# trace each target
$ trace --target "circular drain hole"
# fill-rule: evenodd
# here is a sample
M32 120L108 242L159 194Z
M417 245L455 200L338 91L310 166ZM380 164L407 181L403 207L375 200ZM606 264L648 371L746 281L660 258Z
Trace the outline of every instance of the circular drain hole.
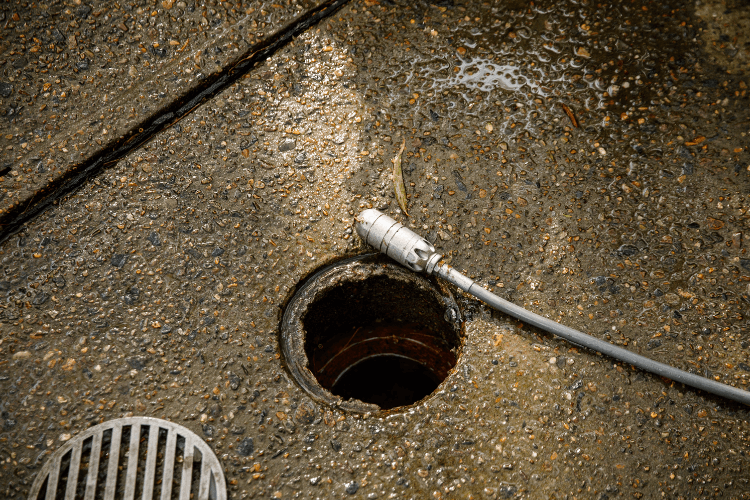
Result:
M346 260L323 269L310 278L295 294L285 309L281 327L282 350L289 370L298 382L316 399L348 409L359 411L385 410L412 404L430 395L449 374L456 363L461 343L460 324L457 306L448 290L377 255L371 254Z

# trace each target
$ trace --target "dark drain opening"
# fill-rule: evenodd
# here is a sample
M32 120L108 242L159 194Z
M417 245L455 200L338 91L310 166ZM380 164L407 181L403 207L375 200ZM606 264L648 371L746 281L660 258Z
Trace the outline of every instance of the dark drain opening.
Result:
M330 391L346 399L353 398L375 404L385 409L412 404L432 393L442 380L424 365L408 358L392 355L379 355L365 359L348 368L339 378Z
M460 335L457 309L450 295L422 277L374 257L355 259L324 270L310 280L294 297L287 308L282 326L282 345L290 371L309 392L331 402L344 400L341 406L365 411L373 409L371 405L386 409L410 405L430 395L449 374L456 363L460 345Z

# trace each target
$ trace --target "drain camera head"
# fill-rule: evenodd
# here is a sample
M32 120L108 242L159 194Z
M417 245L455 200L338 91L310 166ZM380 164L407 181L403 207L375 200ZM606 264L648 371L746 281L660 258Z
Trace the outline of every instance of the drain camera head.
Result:
M363 240L381 252L387 255L401 264L416 272L426 271L429 275L442 257L428 241L388 216L375 209L368 209L360 213L356 218L356 231Z

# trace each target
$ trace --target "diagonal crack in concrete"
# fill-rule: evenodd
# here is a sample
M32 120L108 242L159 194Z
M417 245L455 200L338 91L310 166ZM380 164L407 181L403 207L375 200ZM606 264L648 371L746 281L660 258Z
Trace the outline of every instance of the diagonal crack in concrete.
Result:
M127 154L145 143L161 131L168 128L214 97L286 45L295 37L334 13L351 0L328 0L279 30L275 35L252 46L236 60L220 71L204 78L182 95L164 107L157 113L144 120L133 127L119 139L113 141L98 152L70 168L66 174L54 180L38 191L31 197L16 205L12 209L0 214L0 243L20 230L26 222L30 221L62 197L75 191L87 181L106 168L115 164Z

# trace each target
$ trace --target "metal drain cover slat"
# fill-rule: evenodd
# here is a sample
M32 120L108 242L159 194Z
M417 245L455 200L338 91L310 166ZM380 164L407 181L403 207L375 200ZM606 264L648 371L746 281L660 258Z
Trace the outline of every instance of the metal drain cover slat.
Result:
M150 433L149 438L146 465L145 472L144 485L142 499L145 500L149 500L153 498L153 486L155 474L157 454L158 434L156 433Z
M149 417L133 417L113 420L90 428L73 438L54 453L45 464L35 479L28 500L72 500L82 497L86 500L114 500L119 497L125 500L171 500L174 487L179 488L179 500L226 500L226 488L224 475L220 463L208 445L190 430L168 421ZM201 464L195 470L199 477L193 477L195 463ZM127 452L123 451L122 446L127 446Z
M164 471L173 471L174 467L175 454L177 437L175 433L170 433L167 438L167 452L165 458L165 462ZM162 489L161 500L168 500L171 498L172 480L162 482Z
M182 475L179 499L189 499L189 492L192 480L193 458L193 447L189 445L188 439L186 436L185 451L182 466Z
M53 467L50 473L49 477L46 498L45 496L45 500L55 500L56 490L56 486L58 481L59 475L59 466ZM35 483L32 487L32 493L37 493L33 496L30 496L30 499L36 500L37 499L38 489L42 488L40 483L39 487L35 489L34 486L36 486L36 480ZM49 485L55 485L50 487Z
M97 433L93 435L92 447L91 452L91 457L89 463L89 470L99 470L99 460L101 451L102 435ZM87 477L85 495L84 500L95 500L95 491L97 482L97 478L95 474L89 474Z
M137 472L137 465L139 454L139 444L140 438L139 433L133 432L131 430L128 461L126 477L124 500L134 500Z
M121 442L121 433L122 429L119 424L115 423L113 427L112 438L109 455L108 470L106 478L105 500L114 500L115 488L117 473L117 464L119 460L119 450ZM112 451L116 449L116 453ZM32 498L31 500L36 500Z
M74 500L76 487L78 480L82 450L82 446L77 446L72 448L72 457L69 469L67 486L65 494L65 500Z

